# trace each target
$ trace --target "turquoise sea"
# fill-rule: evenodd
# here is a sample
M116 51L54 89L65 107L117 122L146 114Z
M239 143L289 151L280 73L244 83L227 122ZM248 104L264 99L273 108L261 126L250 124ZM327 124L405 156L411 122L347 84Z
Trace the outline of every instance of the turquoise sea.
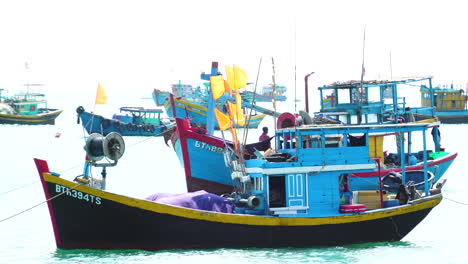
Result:
M247 263L398 263L468 263L466 252L466 240L468 236L468 174L464 166L468 159L468 141L465 137L468 130L468 125L441 125L442 144L448 151L460 153L445 176L448 180L443 190L445 199L430 213L428 217L400 242L371 243L334 247L268 249L262 248L246 249L174 250L154 251L132 250L62 250L56 248L47 206L34 163L33 158L47 159L51 170L60 173L64 178L71 179L81 173L85 153L83 149L84 143L82 126L76 123L75 109L80 105L80 98L71 96L66 100L60 100L61 104L54 105L65 109L54 125L32 126L0 125L0 263L185 263L234 263L238 264ZM183 172L173 150L164 144L163 138L125 138L126 148L125 154L116 167L108 169L107 191L143 198L155 192L184 192L185 188ZM93 224L94 219L75 219L84 226ZM259 129L253 131L253 139L261 133ZM55 137L57 132L61 133L61 137Z

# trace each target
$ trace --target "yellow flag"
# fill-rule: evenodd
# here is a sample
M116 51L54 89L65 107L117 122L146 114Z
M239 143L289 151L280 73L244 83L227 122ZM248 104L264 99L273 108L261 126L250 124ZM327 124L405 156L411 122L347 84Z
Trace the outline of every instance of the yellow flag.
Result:
M225 80L224 81L225 92L227 92L227 93L231 94L231 91L229 83Z
M96 97L95 104L106 104L107 100L107 96L105 91L103 87L102 87L100 83L98 83L98 85Z
M211 87L214 101L221 97L224 93L225 92L224 81L223 77L220 75L216 76L211 76L210 79Z
M216 108L214 109L216 118L217 119L220 130L225 130L231 127L231 122L228 116L223 113Z
M238 153L238 142L236 133L235 129L231 127L230 130L231 133L233 138L232 137L232 141L234 142L234 148L236 153Z
M240 95L237 91L236 94L236 104L234 104L229 101L227 102L229 115L234 122L239 125L242 126L245 124L245 118L241 105L240 99Z
M236 91L239 89L245 89L246 87L247 80L248 78L246 73L243 69L238 67L234 65L233 67L225 66L226 73L229 86L232 91Z
M237 90L235 83L234 73L233 68L229 66L225 66L225 69L227 77L227 82L229 86L230 90ZM229 90L228 92L230 92Z
M236 81L235 82L237 86L236 89L237 91L237 88L241 88L245 89L246 87L247 80L248 78L246 73L243 69L238 67L235 65L233 66L234 76Z
M240 95L237 91L236 93L236 107L237 117L237 121L236 121L238 125L243 126L245 125L245 118L244 113L242 107L242 100Z

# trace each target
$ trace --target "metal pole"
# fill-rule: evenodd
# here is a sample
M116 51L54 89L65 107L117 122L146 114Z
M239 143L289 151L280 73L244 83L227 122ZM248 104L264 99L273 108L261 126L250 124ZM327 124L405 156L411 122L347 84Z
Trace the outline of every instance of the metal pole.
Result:
M309 76L310 76L315 73L313 72L310 73L305 76L305 109L307 113L309 113L309 109L308 94L308 80Z

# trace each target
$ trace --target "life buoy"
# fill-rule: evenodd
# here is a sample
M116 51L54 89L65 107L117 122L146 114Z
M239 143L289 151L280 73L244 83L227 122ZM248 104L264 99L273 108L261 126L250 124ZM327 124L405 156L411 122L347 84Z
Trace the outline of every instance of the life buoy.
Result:
M103 119L101 122L102 127L105 129L109 128L111 125L111 121L108 119Z

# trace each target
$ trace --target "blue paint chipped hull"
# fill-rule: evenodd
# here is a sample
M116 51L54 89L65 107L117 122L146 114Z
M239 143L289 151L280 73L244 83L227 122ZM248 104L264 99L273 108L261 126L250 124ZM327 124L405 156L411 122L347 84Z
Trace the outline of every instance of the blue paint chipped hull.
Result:
M122 122L118 120L112 119L108 119L101 116L86 112L82 112L79 117L84 128L89 134L93 133L97 133L105 135L114 132L121 134L123 136L161 136L166 131L174 127L175 126L175 122L168 123L160 126L148 125L137 125L132 123L128 123Z

